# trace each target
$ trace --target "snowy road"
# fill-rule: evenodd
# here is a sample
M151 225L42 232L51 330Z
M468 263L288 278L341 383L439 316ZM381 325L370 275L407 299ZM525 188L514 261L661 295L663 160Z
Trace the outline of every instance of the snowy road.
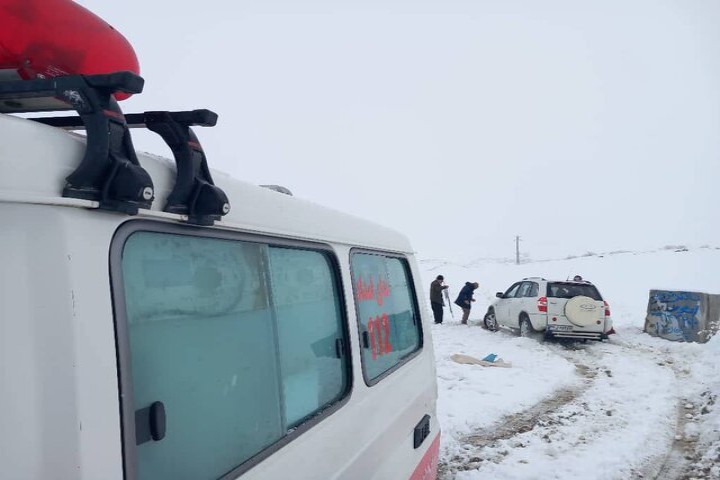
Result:
M720 390L720 336L703 345L671 342L642 333L644 297L639 303L623 297L611 301L617 334L607 342L566 344L521 338L508 331L493 333L479 327L479 321L487 306L474 309L470 326L463 326L451 318L432 328L438 374L438 416L442 430L440 480L508 479L611 480L644 478L662 480L720 478L720 409L713 407ZM512 363L512 368L497 368L455 363L450 357L457 353L481 358L492 352Z
M543 344L502 332L494 334L475 326L443 325L434 329L436 348L439 360L440 394L439 413L444 430L443 479L512 479L555 478L560 479L711 478L706 465L698 465L703 451L696 451L698 427L687 428L697 422L685 420L686 413L703 422L701 411L710 399L703 389L689 389L692 367L681 352L652 348L642 343L614 339L606 343L565 345L553 342ZM448 357L454 352L482 357L492 351L514 364L510 370L453 363ZM447 349L451 344L467 346L455 352ZM471 413L458 416L458 411Z

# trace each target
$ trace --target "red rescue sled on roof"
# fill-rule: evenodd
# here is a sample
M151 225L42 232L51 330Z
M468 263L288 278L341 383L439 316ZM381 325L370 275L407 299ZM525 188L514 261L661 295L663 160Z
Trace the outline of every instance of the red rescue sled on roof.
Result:
M130 43L109 24L91 12L70 0L0 0L0 80L8 80L46 78L77 74L102 74L123 71L129 71L139 75L138 60ZM115 95L118 100L128 98L130 94L118 91Z
M128 41L103 20L70 0L0 0L0 114L10 114L75 110L79 116L37 117L27 119L50 126L86 132L86 145L84 157L75 170L66 177L62 193L64 197L97 202L97 208L135 215L142 209L152 209L154 190L152 179L139 163L131 138L130 128L146 128L159 134L172 150L177 166L176 182L166 201L164 212L187 216L187 223L210 225L227 213L230 207L227 195L213 182L204 152L191 126L215 126L218 115L208 110L146 112L126 115L115 101L143 91L144 80L140 77L137 57Z

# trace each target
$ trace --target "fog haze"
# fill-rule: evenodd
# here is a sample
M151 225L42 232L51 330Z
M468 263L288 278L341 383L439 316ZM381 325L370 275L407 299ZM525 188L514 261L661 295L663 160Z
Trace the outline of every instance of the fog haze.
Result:
M217 127L197 130L212 167L254 184L282 184L301 197L391 226L408 235L421 256L463 259L514 255L514 235L522 236L522 253L536 259L583 252L662 247L667 244L720 245L715 187L720 175L720 3L716 1L417 1L319 1L160 2L84 0L80 2L122 32L135 47L146 83L144 93L120 104L125 111L208 108L220 114ZM153 134L133 131L137 148L168 155L170 151ZM243 208L242 199L234 199L234 208Z

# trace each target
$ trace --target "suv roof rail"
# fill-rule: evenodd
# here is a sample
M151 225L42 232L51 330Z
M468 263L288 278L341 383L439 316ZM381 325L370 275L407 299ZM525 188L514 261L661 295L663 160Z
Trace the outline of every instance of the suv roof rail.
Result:
M204 152L190 126L214 126L217 122L217 114L208 110L173 112L161 111L124 115L113 96L113 92L141 93L144 85L143 78L131 72L116 72L111 74L89 75L72 75L48 79L26 80L0 82L0 113L18 113L75 110L80 116L30 118L36 122L69 130L85 129L87 133L87 143L85 155L79 166L66 179L63 196L98 201L100 208L136 214L139 208L150 209L154 198L154 188L149 174L141 167L131 140L129 128L146 128L159 134L172 150L177 167L176 182L164 208L166 212L187 215L189 223L209 225L229 212L230 206L227 196L221 189L214 185Z
M539 280L546 281L546 279L542 277L534 276L529 277L523 278L523 280L537 279Z

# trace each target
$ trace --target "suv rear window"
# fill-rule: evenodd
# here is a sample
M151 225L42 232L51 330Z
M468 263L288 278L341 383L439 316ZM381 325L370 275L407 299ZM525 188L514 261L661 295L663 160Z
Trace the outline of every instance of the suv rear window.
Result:
M578 296L586 296L598 301L602 301L602 298L595 286L590 284L566 283L562 282L547 283L547 296L555 298L565 298L569 299Z

